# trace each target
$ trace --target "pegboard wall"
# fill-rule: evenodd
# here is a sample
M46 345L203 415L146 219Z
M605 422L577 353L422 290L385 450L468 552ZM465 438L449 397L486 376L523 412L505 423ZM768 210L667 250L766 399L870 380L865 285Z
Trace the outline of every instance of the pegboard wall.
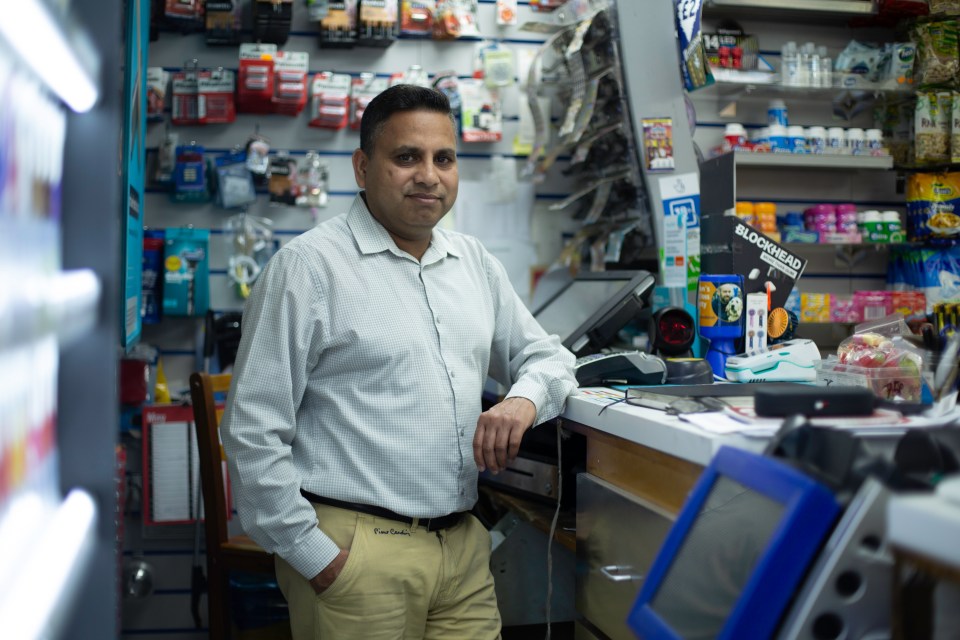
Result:
M312 214L309 208L271 205L267 192L260 193L247 213L271 219L275 238L282 244L321 221L345 212L357 191L350 158L359 141L359 133L349 129L335 131L309 127L306 111L297 116L237 114L235 122L228 124L172 127L182 144L194 142L205 147L208 158L244 145L255 132L268 139L273 153L284 151L300 161L307 152L317 152L329 168L329 204ZM308 52L310 73L329 71L357 76L366 71L385 77L418 65L432 77L439 72L452 71L464 79L472 76L480 48L493 42L513 52L516 66L538 50L546 35L496 24L494 0L480 0L480 36L447 42L404 35L388 48L320 49L316 24L308 21L305 8L296 2L290 37L282 49ZM565 235L579 227L565 211L548 211L548 206L568 196L571 186L561 173L562 159L541 184L524 187L533 195L529 234L490 248L504 260L513 262L512 278L520 296L529 298L529 267L549 265L559 253ZM223 224L234 213L210 203L194 204L172 201L167 189L148 185L143 217L148 228L192 227L210 230L210 303L215 312L242 309L243 301L226 272L232 248ZM518 173L527 157L515 154L514 140L521 125L519 115L523 94L516 83L501 90L503 117L503 141L495 143L459 143L461 202L480 193L470 185L483 183L493 166L491 161L496 155L515 160ZM148 65L176 73L196 59L199 69L238 69L238 46L207 46L203 33L183 34L171 29L161 29L158 40L151 43ZM186 390L189 373L196 369L197 319L169 316L158 325L144 326L143 341L158 348L173 392ZM150 123L147 135L148 158L152 159L164 139L169 124ZM527 2L519 3L518 25L541 19L546 15L532 10ZM456 207L446 224L456 224Z

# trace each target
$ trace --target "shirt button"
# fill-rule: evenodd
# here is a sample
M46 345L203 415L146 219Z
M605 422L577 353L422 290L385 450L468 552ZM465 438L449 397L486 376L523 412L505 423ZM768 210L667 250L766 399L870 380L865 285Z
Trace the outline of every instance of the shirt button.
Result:
M449 374L451 378L455 378L455 372L451 370L449 373Z
M460 435L461 437L465 435L465 430L460 430Z
M463 489L460 490L460 495L463 496L465 495L465 490Z
M441 323L441 318L438 314L436 317L436 323L439 324Z

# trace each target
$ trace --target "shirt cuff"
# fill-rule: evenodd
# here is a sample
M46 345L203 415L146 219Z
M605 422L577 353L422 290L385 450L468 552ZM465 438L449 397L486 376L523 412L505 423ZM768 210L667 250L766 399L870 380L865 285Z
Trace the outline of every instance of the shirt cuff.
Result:
M521 397L531 401L534 405L537 413L533 427L554 416L547 416L541 419L541 415L545 401L545 395L538 384L534 383L530 383L518 382L509 390L504 399L516 397Z
M308 580L314 578L334 560L341 550L335 542L319 529L314 529L306 538L297 544L296 548L290 556L284 558L292 567Z

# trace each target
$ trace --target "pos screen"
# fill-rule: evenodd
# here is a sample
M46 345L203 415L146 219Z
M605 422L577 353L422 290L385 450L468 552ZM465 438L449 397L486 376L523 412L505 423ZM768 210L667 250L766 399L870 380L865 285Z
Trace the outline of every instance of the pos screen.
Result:
M532 313L547 333L558 335L565 346L578 356L588 355L605 347L627 323L634 319L646 306L646 301L655 283L654 277L646 271L583 272Z
M832 493L824 486L778 460L723 445L719 450L693 489L653 563L627 621L634 632L645 640L733 640L741 638L767 638L773 635L796 589L840 510Z

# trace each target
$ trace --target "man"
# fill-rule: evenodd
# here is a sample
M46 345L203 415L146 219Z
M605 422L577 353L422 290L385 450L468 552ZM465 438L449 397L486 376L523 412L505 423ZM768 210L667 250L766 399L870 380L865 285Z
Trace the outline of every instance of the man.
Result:
M490 534L468 511L477 499L477 471L501 471L516 454L525 429L559 415L567 395L575 388L574 357L540 327L514 293L503 268L473 237L434 228L454 204L458 188L455 124L446 98L435 90L405 85L390 88L369 103L362 118L360 148L352 155L355 178L362 191L347 212L305 233L280 249L258 278L244 312L241 343L222 429L237 510L245 531L277 557L277 579L288 601L294 639L445 638L491 640L499 636L500 622L489 564ZM481 414L481 392L488 374L510 388L505 400Z

